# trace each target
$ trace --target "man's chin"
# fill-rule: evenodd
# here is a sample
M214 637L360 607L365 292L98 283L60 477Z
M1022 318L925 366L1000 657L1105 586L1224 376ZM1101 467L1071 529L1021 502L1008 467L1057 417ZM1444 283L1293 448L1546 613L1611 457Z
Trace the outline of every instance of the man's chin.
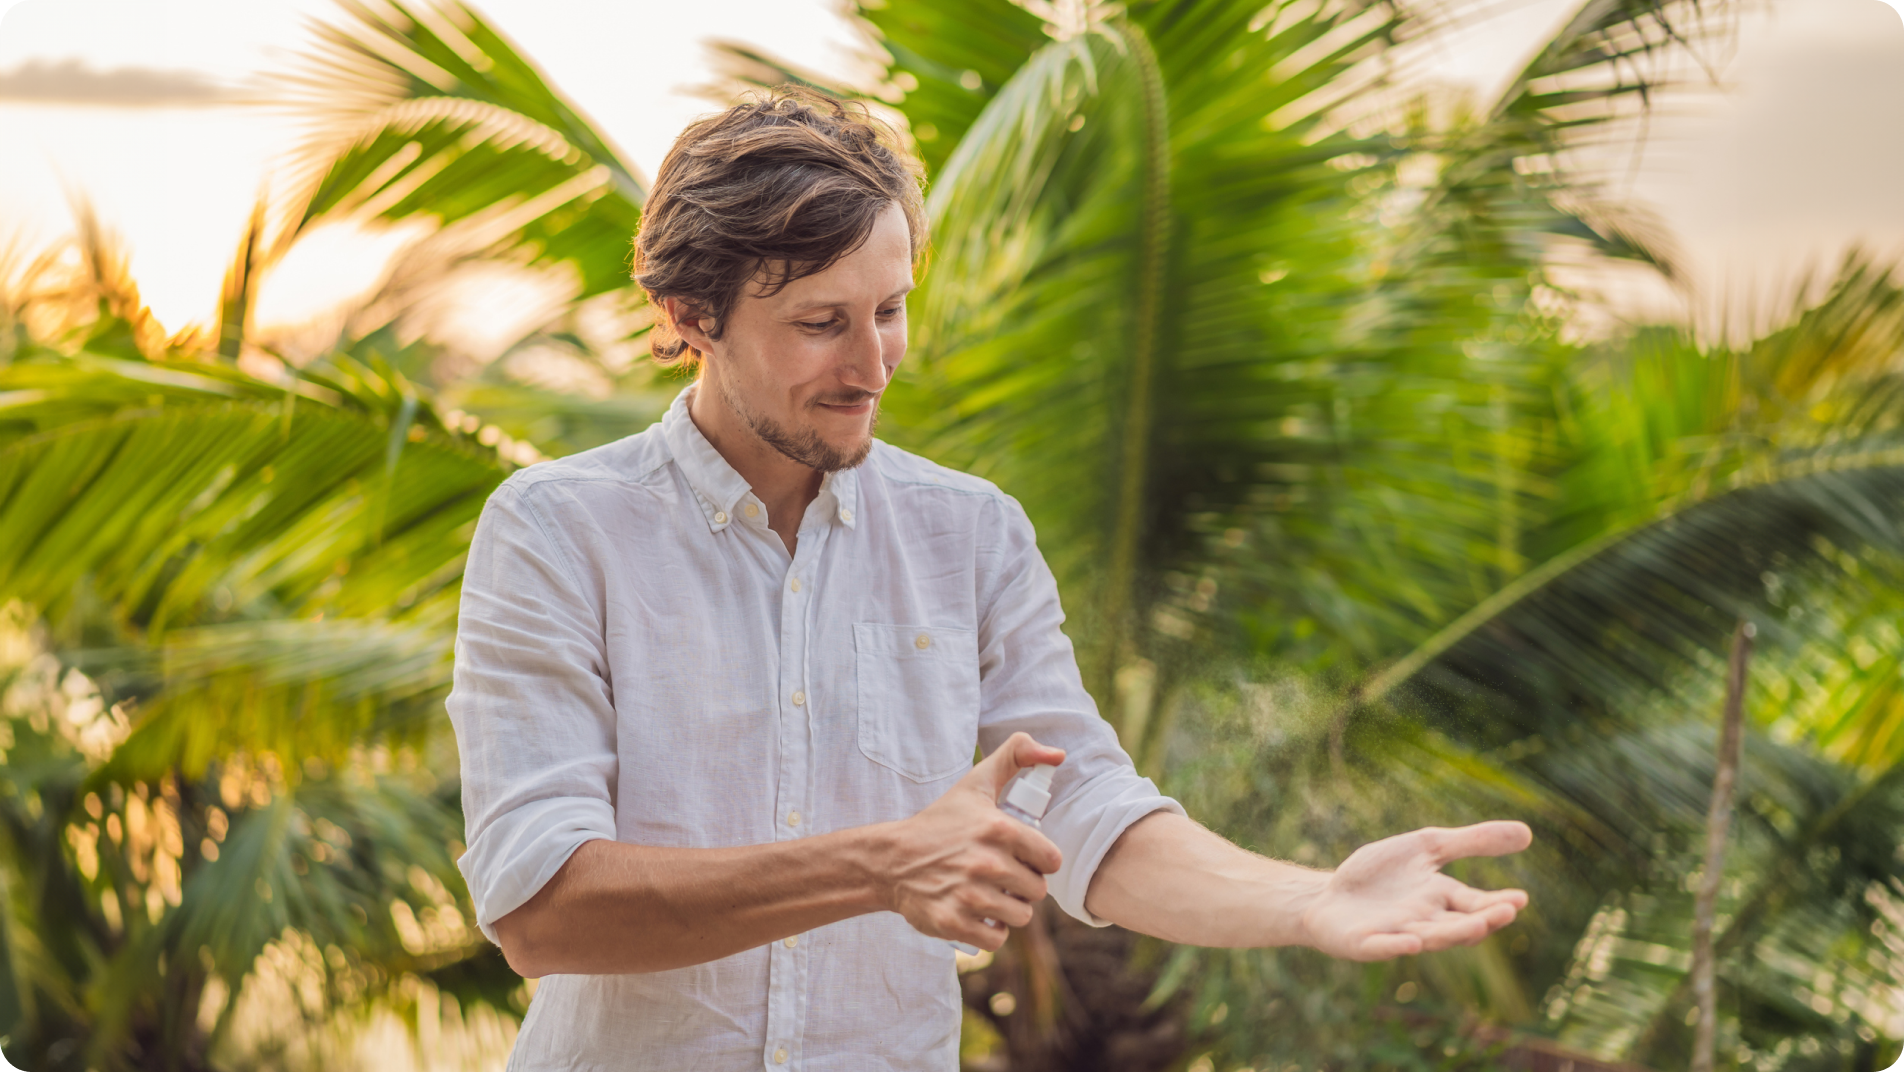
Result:
M754 425L755 433L786 457L823 474L853 468L863 462L871 450L873 438L870 432L836 438L823 436L811 426L791 435L766 421Z
M854 468L861 464L869 454L873 444L873 437L869 432L838 442L828 441L825 461L830 464L813 466L824 472L835 471Z
M823 472L854 468L864 461L871 451L878 420L878 412L876 407L871 414L847 428L839 428L843 421L821 421L809 426L809 445L820 448L813 453L824 456L825 464L809 464ZM833 424L834 428L825 428L829 424Z

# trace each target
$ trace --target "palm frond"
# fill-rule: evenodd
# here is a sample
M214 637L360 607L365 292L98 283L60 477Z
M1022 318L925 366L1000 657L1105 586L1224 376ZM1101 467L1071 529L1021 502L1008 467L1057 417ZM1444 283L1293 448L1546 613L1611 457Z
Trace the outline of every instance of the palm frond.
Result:
M425 3L345 3L350 22L318 27L324 46L307 57L304 70L288 79L294 101L320 128L306 147L298 216L284 229L279 249L321 219L355 216L394 222L423 215L458 231L465 240L493 251L527 250L535 262L573 266L582 298L628 286L626 258L646 189L617 151L497 29L466 5Z
M159 646L71 651L64 658L120 695L142 696L136 725L92 777L97 782L155 780L173 768L196 778L233 750L274 755L293 764L311 756L342 763L365 741L422 746L440 711L439 703L450 685L453 587L397 622L342 616L333 620L285 619L229 622L169 631Z
M904 76L904 110L929 174L938 174L991 100L1035 52L1051 42L1043 23L1023 7L1005 0L966 0L956 5L912 4L860 7L857 15L872 27L878 44L890 55L892 77Z
M469 523L503 473L494 463L448 442L405 443L394 464L384 446L388 428L344 413L316 411L295 414L287 437L279 408L235 403L213 409L173 409L73 425L13 443L0 457L1 591L58 615L81 575L113 601L126 621L157 635L177 617L200 617L220 584L234 606L262 599L299 613L354 612L418 598L456 552L442 538Z
M1782 642L1798 642L1814 626L1791 620L1792 591L1836 589L1840 578L1885 569L1901 549L1897 511L1904 458L1883 400L1894 396L1890 366L1904 342L1894 286L1855 260L1820 305L1793 316L1793 324L1742 353L1700 350L1678 334L1652 331L1618 354L1587 365L1582 376L1592 392L1573 420L1581 450L1573 467L1557 481L1564 496L1531 546L1555 548L1543 564L1514 579L1359 687L1358 698L1376 700L1424 669L1458 692L1496 689L1528 700L1565 682L1618 704L1695 666L1740 616L1750 617ZM1499 668L1508 666L1523 685L1509 682Z
M1255 83L1271 98L1347 63L1383 31L1379 19L1291 72L1285 61L1352 20L1353 12L1321 12L1265 32L1244 5L1210 4L1195 17L1159 22L1154 54L1142 25L1115 23L1043 47L998 92L949 158L933 188L936 264L917 307L912 382L887 404L906 441L997 480L1027 503L1083 629L1095 692L1108 697L1110 669L1130 657L1118 637L1153 631L1148 610L1159 575L1201 556L1218 495L1247 496L1266 466L1313 459L1314 451L1279 434L1291 412L1317 397L1315 388L1288 374L1317 352L1297 339L1341 280L1351 249L1324 234L1339 225L1321 207L1339 204L1351 173L1327 165L1357 147L1345 138L1305 145L1305 130L1266 129L1261 99L1204 100L1188 71L1211 62L1212 41L1229 41L1225 75ZM1219 460L1233 487L1210 471ZM1093 562L1110 566L1097 582Z
M213 360L139 361L80 355L41 355L0 368L0 475L0 591L58 622L108 632L68 654L69 662L121 683L118 695L142 697L138 726L118 762L148 778L180 762L195 775L223 751L239 747L337 759L358 739L414 737L414 717L441 686L463 549L483 500L512 466L459 428L450 429L398 374L338 357L282 384L262 382Z

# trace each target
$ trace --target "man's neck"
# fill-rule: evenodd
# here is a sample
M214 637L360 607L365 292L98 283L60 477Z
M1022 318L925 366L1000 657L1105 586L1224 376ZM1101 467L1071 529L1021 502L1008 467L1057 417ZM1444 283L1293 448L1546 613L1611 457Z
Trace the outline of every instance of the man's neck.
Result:
M749 485L766 509L770 528L781 537L790 555L795 551L798 529L806 511L819 492L822 476L819 471L789 458L759 437L721 397L718 388L708 380L711 374L704 372L689 400L688 414L701 434Z

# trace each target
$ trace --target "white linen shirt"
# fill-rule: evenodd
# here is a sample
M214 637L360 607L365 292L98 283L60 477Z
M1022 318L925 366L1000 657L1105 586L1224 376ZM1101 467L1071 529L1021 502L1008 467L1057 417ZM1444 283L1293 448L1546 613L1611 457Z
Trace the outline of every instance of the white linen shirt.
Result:
M611 444L513 473L488 500L473 538L463 585L449 710L459 745L468 848L460 858L482 933L537 892L583 842L597 838L695 849L788 841L916 814L1016 730L1067 750L1042 829L1065 856L1048 889L1065 911L1097 926L1082 902L1098 862L1127 826L1153 810L1183 810L1137 773L1082 686L1055 587L1022 508L993 485L878 442L862 465L827 476L801 522L794 555L768 527L765 507L687 416L688 387L654 427ZM549 976L541 979L507 1065L509 1072L956 1070L962 1010L952 948L884 911L850 919L708 963L650 974Z

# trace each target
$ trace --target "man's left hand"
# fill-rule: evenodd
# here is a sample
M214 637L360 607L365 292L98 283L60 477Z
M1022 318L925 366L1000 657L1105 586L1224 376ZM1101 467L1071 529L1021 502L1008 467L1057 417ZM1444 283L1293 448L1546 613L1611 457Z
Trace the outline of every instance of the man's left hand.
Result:
M1333 956L1360 961L1379 960L1477 943L1514 920L1528 894L1518 889L1479 891L1441 872L1441 868L1454 860L1476 856L1497 856L1521 851L1531 844L1531 831L1523 822L1492 821L1459 828L1427 828L1373 842L1353 852L1328 878L1302 912L1303 942Z

